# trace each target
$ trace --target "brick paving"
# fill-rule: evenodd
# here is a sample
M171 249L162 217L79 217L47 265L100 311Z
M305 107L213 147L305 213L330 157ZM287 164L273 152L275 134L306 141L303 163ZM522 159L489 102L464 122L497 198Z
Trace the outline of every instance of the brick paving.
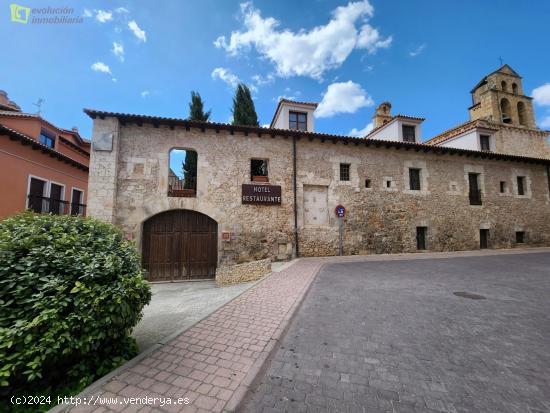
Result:
M503 253L471 253L468 258L426 259L430 255L419 254L412 260L368 260L362 263L345 258L345 263L327 266L320 272L288 329L240 410L255 413L306 412L394 413L405 412L430 412L537 413L550 412L550 253L523 253L516 251ZM486 299L474 300L453 295L459 290L484 295ZM443 254L439 258L458 256L462 254Z
M98 406L63 406L61 411L98 413L112 411L137 412L220 412L225 409L232 410L247 390L252 378L275 344L322 264L319 260L299 261L288 268L267 278L174 339L148 355L137 363L126 368L106 382L92 388L81 395L89 400L93 396L96 403L101 398L116 398L120 402L126 397L152 397L189 398L190 405L143 405L113 404Z

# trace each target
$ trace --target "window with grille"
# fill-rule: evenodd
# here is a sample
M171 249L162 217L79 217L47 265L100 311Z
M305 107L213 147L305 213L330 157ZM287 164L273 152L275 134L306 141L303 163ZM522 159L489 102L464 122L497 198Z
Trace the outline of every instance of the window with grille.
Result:
M289 111L289 129L301 130L306 131L307 129L307 113Z
M341 163L340 166L340 181L349 181L350 179L350 164Z
M416 142L415 135L415 126L409 125L402 125L403 141L406 142Z
M410 168L409 171L409 184L410 190L421 190L420 175L420 169L414 168Z
M268 159L251 159L251 180L254 181L264 182L268 182Z

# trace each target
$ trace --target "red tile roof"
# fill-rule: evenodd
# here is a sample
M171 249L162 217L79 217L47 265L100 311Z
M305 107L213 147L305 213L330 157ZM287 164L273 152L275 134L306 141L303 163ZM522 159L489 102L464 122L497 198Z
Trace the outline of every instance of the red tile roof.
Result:
M550 164L550 159L529 157L525 156L444 147L419 143L380 140L380 139L361 138L339 135L305 131L285 129L266 128L262 127L233 125L221 123L193 121L185 119L172 118L103 111L91 109L84 109L85 113L93 119L98 118L115 117L123 124L134 123L141 127L145 122L157 127L163 125L173 128L179 126L189 129L193 127L204 131L208 129L217 131L226 130L231 133L240 132L247 134L257 134L258 138L265 135L273 137L277 136L290 137L298 139L305 138L309 141L317 140L322 142L329 141L336 143L341 142L345 145L349 144L401 149L436 153L471 157L477 157L485 159L508 160L531 163Z
M8 136L11 140L19 140L22 145L30 145L33 150L40 150L45 153L47 153L61 161L70 164L75 167L82 170L87 172L89 170L88 166L81 163L60 152L45 145L28 136L10 128L0 123L0 135Z
M425 144L434 145L440 144L468 131L478 128L488 129L489 130L496 131L500 130L498 128L488 122L481 119L475 119L477 120L468 121L458 125L445 131L425 142Z

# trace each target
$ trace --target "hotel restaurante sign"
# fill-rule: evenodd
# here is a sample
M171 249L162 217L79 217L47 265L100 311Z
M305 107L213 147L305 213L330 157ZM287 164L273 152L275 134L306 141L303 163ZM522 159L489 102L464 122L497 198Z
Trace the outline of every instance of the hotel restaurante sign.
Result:
M242 184L242 204L272 205L281 205L281 186L272 185L244 184Z

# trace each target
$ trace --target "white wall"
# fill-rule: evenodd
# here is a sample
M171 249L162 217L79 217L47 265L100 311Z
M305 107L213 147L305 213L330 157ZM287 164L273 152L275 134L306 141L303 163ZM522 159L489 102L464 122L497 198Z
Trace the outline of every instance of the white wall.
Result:
M370 135L369 138L373 139L377 139L391 141L398 141L402 142L403 138L402 125L409 125L415 127L415 136L416 142L420 143L422 137L421 132L421 128L420 124L404 121L400 119L397 119L392 121L384 127Z
M400 136L399 125L399 121L393 121L384 127L370 135L369 138L373 139L377 139L391 141L399 141L403 139Z
M444 142L438 146L450 147L460 149L474 150L478 151L481 150L480 141L480 135L486 135L490 136L490 145L491 151L495 151L495 141L494 136L488 133L482 132L475 129Z

